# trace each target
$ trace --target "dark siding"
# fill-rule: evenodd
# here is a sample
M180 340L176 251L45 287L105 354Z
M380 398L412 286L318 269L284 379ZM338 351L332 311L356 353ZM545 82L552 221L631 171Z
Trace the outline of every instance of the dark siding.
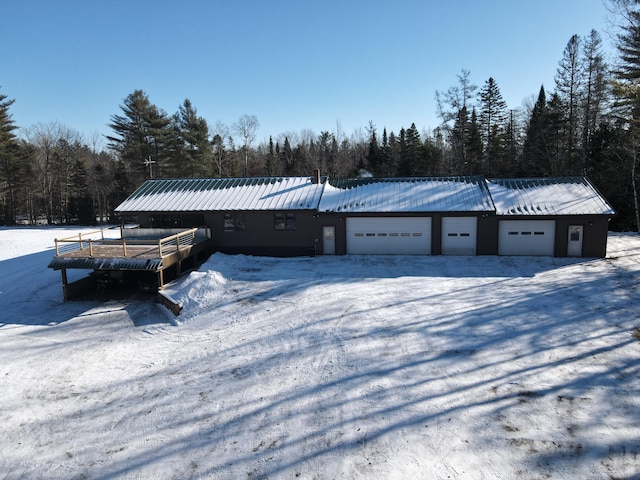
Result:
M567 257L568 236L569 226L574 225L579 225L583 226L583 247L582 256L589 258L604 258L606 255L606 251L608 231L609 217L598 215L590 215L586 216L570 216L560 217L556 219L556 232L555 255L559 257Z
M478 217L478 230L477 255L498 255L498 237L499 219L494 215L488 215Z
M206 214L206 224L211 229L214 248L222 253L235 254L281 256L315 255L321 247L322 238L321 225L312 211L301 211L281 212L267 211L245 212L236 211L232 212L215 212ZM296 227L294 231L288 230L280 231L275 229L275 213L290 213L295 215ZM224 231L224 213L241 214L245 229L241 231Z

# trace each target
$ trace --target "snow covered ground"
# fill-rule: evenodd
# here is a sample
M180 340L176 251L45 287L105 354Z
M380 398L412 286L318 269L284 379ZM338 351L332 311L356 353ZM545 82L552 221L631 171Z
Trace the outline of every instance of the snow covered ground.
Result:
M95 479L217 478L222 479L292 478L339 479L491 479L581 479L640 478L640 342L632 334L640 322L640 236L611 234L606 260L520 257L327 257L282 259L216 255L168 292L185 305L178 320L147 297L62 302L60 273L47 270L55 238L77 233L78 229L0 229L0 478Z

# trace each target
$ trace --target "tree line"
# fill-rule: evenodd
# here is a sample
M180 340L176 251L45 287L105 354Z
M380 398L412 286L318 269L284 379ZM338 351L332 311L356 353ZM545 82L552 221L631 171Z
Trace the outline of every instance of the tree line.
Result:
M89 139L58 123L35 125L21 130L19 137L9 110L14 101L0 93L0 205L3 224L47 222L88 224L112 220L113 209L147 178L234 177L309 175L315 168L333 177L377 176L382 177L482 175L489 177L537 177L588 176L619 213L612 222L612 230L637 230L640 223L637 162L640 139L640 0L610 0L609 4L620 20L616 42L618 57L614 66L606 63L600 34L594 30L585 36L574 35L568 40L558 63L552 91L543 87L519 108L510 108L503 99L497 80L490 76L480 87L473 83L470 72L463 69L450 89L435 92L439 126L430 131L419 131L414 123L395 132L377 128L372 122L347 136L338 125L335 131L282 133L256 144L259 121L254 115L243 115L229 127L219 122L211 126L187 98L172 116L154 104L142 89L128 95L108 123L111 133L103 138L96 134Z

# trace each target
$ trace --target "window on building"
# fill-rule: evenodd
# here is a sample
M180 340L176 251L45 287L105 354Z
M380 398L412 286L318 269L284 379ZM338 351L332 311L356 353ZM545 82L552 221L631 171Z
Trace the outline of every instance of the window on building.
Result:
M224 231L228 232L235 231L245 231L245 226L242 214L224 214L223 218L224 226Z
M274 229L277 231L296 231L296 221L295 214L291 213L283 214L285 213L276 213L274 219Z

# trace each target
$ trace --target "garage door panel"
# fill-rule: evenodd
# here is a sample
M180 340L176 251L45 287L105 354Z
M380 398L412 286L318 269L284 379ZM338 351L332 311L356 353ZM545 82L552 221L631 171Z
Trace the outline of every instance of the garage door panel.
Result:
M427 255L431 253L431 217L351 217L346 219L347 247L347 254L418 254Z
M476 255L477 233L477 217L443 217L442 222L442 255Z
M499 255L522 255L545 256L553 256L555 248L555 221L551 220L503 220L499 222Z

